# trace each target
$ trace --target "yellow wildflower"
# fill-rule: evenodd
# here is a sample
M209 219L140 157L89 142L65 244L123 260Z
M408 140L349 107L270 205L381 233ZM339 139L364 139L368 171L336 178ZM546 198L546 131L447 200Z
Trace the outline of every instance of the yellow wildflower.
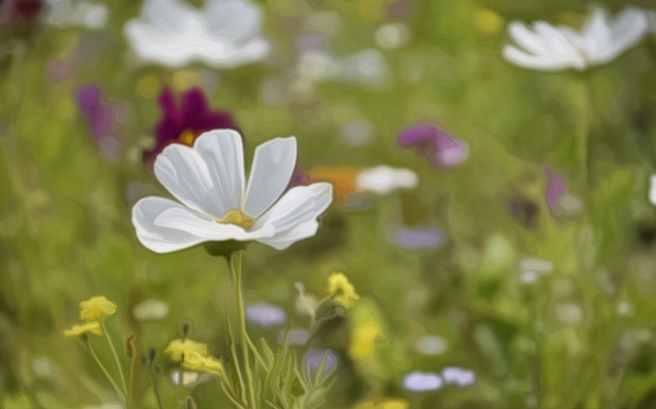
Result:
M210 355L189 350L185 352L183 366L188 369L209 373L210 374L221 375L222 371L222 364L218 359Z
M386 399L371 399L363 402L354 407L354 409L409 409L409 403L402 399Z
M174 339L168 345L164 352L170 356L173 361L178 362L182 359L183 353L186 361L188 355L195 353L197 354L206 355L208 350L206 344L201 343L187 339Z
M98 336L102 336L103 334L102 330L98 321L94 321L80 325L75 325L70 329L63 331L63 335L67 337L72 337L81 335L85 333L90 333Z
M342 303L346 306L349 306L352 302L360 299L360 296L356 292L354 287L343 273L335 272L330 275L328 279L329 283L329 292L335 295L334 299Z
M117 306L102 295L97 297L93 297L88 300L80 302L80 318L91 322L98 319L103 319L114 314L116 312Z

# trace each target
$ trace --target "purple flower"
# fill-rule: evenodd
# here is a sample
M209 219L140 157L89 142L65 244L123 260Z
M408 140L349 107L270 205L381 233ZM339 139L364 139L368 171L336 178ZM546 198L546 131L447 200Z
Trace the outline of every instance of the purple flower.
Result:
M199 135L206 131L218 129L228 129L239 130L233 119L232 115L227 111L213 111L209 109L206 98L200 89L192 89L182 95L180 107L176 105L173 95L169 89L165 88L159 96L158 102L163 111L164 115L155 128L156 142L154 149L144 152L143 157L147 167L151 168L157 155L170 143L183 143L191 146Z
M437 390L441 388L443 383L439 375L432 373L425 373L417 371L409 374L405 376L403 382L406 389L410 391L419 392L423 392Z
M325 357L324 373L329 372L335 368L337 364L337 359L333 352L329 349L321 350L311 349L304 355L303 360L305 370L307 375L313 376L319 368Z
M461 387L472 385L475 383L475 375L473 371L460 368L456 367L448 367L443 369L442 373L442 377L446 385L455 385Z
M88 85L78 89L77 94L77 99L78 105L86 120L96 141L99 141L101 137L109 135L117 114L115 110L105 105L101 100L101 89L96 85Z
M277 325L284 324L286 320L286 313L281 307L263 302L246 307L246 318L253 323L265 327L269 327Z
M446 238L445 233L437 227L432 228L412 229L406 228L400 229L395 232L394 241L400 246L411 249L436 249L442 245Z
M404 130L399 137L398 143L403 147L408 148L412 148L418 156L426 158L432 166L438 168L451 167L459 164L465 161L469 154L468 144L464 141L453 137L446 132L427 122L420 122Z
M548 167L545 167L544 171L547 181L545 192L545 198L549 207L553 215L570 216L580 213L583 209L583 203L579 197L569 193L568 185L563 177Z

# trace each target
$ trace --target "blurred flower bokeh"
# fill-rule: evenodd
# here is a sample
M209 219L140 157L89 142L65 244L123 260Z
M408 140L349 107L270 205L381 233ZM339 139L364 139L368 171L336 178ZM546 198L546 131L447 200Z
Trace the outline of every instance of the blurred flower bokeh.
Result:
M308 409L611 408L656 408L656 4L647 1L337 0L5 0L0 2L0 379L0 408L283 408Z

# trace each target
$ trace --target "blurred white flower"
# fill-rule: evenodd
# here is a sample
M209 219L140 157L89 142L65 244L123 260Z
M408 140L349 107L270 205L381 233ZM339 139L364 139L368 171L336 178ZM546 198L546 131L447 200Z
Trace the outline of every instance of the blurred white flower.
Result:
M446 339L442 337L435 335L424 335L417 340L415 344L417 351L425 355L437 355L441 354L445 352L448 346Z
M443 383L439 375L432 373L425 373L417 371L409 374L405 376L403 382L406 389L411 391L420 392L430 391L437 390L441 388Z
M246 308L246 317L249 322L253 323L266 328L277 325L284 324L287 318L284 309L278 306L262 302L257 304L251 305Z
M551 273L554 270L555 266L553 262L549 260L536 258L524 258L519 261L518 269L519 271L519 279L522 283L531 284L537 282L540 276Z
M341 76L345 81L359 84L367 88L379 89L385 86L391 80L391 73L384 55L379 50L373 49L366 49L349 56L343 58L341 62Z
M410 189L416 187L418 183L418 178L415 173L408 169L397 169L386 166L379 166L362 171L358 174L355 181L357 191L367 191L382 195L389 193L394 190L399 189Z
M175 68L181 67L195 61L201 62L217 68L232 68L262 60L269 53L270 43L260 35L262 12L258 7L248 0L207 0L203 9L199 10L179 0L146 0L142 8L142 18L130 20L124 27L125 34L138 58L146 62L152 62Z
M83 0L78 1L74 0L47 0L43 17L47 23L55 27L78 26L82 26L93 29L103 28L106 24L108 19L108 12L107 7L103 4L90 2Z
M580 32L568 26L555 27L545 21L537 21L530 27L521 22L515 21L508 26L508 34L517 45L506 45L503 50L504 57L509 61L522 67L546 71L559 71L569 69L583 70L589 67L608 63L636 44L648 30L648 18L644 11L629 6L613 20L609 21L607 13L600 8L596 8L589 20Z
M298 292L298 294L295 299L294 304L296 311L300 314L310 317L314 319L316 311L318 305L318 301L316 296L312 294L306 293L304 285L300 282L296 282L294 285Z
M654 175L650 175L650 183L648 195L649 202L653 205L656 206L656 174L652 174Z
M136 319L140 321L154 321L159 320L164 318L168 315L169 311L169 306L166 302L154 299L148 299L135 306L133 310L133 313Z
M410 38L410 30L406 24L401 22L384 24L377 28L375 34L375 39L378 46L384 49L391 50L400 48L407 44Z
M460 387L473 385L475 382L475 375L473 371L460 368L456 367L448 367L444 368L441 374L445 384L448 385L455 385Z
M182 379L182 386L189 386L195 384L199 379L201 375L197 372L189 371L173 370L171 373L171 381L176 385L180 385L181 377ZM182 377L181 376L182 373Z
M324 182L295 187L285 192L295 167L297 150L295 137L273 139L256 148L248 184L245 183L243 150L241 136L233 130L214 130L200 135L192 147L181 144L171 144L157 156L154 166L155 177L182 203L159 197L147 197L137 202L133 208L132 219L138 238L145 247L157 253L167 253L187 248L204 242L229 240L246 241L254 240L280 250L315 234L318 228L317 217L326 210L332 201L332 185Z
M318 84L330 81L357 85L372 89L379 89L385 86L391 79L391 73L384 55L377 49L366 49L353 54L338 58L329 51L322 48L312 48L301 53L296 68L297 81L306 82L312 84Z

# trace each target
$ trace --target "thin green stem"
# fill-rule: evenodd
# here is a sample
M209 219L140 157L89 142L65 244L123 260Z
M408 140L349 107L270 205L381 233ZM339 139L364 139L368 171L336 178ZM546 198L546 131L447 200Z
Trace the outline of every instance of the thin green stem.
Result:
M107 330L104 321L100 320L101 327L104 333L112 354L117 367L123 388L124 393L127 395L127 389L128 391L126 380L124 375L124 371L115 348L113 340L111 338L110 334Z
M137 357L133 356L130 361L130 367L128 383L128 387L126 399L127 401L127 409L130 409L132 400L132 396L134 379L135 364L136 358Z
M237 305L239 320L239 328L241 335L240 343L244 362L244 369L246 377L246 385L251 409L257 409L257 403L255 398L254 383L250 362L250 357L248 341L248 336L246 332L245 311L243 303L243 299L241 285L242 252L238 250L233 253L229 264L231 269L234 280L235 294Z
M149 369L148 377L150 382L153 389L154 395L155 395L158 406L159 409L164 409L164 407L159 394L159 390L157 384L153 378L152 374ZM180 381L182 381L182 374L180 374Z
M87 348L97 364L99 366L106 377L110 382L112 386L120 400L123 406L126 407L126 398L124 394L118 386L115 380L110 374L107 369L100 360L97 355L91 344L88 338L85 341Z

